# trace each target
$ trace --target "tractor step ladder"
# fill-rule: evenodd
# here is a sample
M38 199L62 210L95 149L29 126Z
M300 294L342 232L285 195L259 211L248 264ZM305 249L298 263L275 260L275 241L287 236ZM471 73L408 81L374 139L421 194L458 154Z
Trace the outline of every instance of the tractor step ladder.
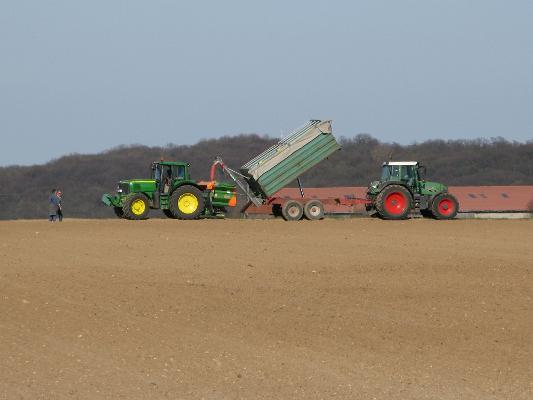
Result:
M169 204L169 195L167 194L161 194L160 197L160 208L168 208Z

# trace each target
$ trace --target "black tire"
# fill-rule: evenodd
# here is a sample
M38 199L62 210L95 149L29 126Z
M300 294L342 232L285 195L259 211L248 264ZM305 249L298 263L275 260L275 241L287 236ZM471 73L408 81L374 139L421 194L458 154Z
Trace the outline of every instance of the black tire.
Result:
M420 213L424 218L434 218L433 214L431 210L432 209L422 209L421 208Z
M169 218L174 219L175 219L174 215L172 213L169 209L164 209L162 210L164 215Z
M459 208L459 204L457 200L454 196L449 193L441 193L434 198L431 207L432 213L435 218L440 220L451 219L455 218L458 212Z
M281 204L274 204L272 207L272 213L274 217L282 217L282 209Z
M375 202L375 207L379 216L384 219L395 220L406 219L412 207L412 197L410 192L405 187L398 185L389 185L382 190L376 197Z
M301 204L297 201L293 200L289 200L283 204L282 209L282 217L287 221L296 221L301 219L303 215L303 208Z
M122 207L113 207L114 212L117 217L120 218L124 218L124 213Z
M135 193L128 195L124 201L122 209L125 218L133 220L140 220L147 219L149 213L150 207L150 203L148 199L144 194L140 193ZM141 202L145 204L141 206Z
M199 218L203 211L205 206L203 195L201 190L194 186L188 185L180 186L174 191L170 197L170 201L169 208L174 218L185 220L191 220ZM183 202L180 209L180 201Z
M303 209L305 218L309 220L320 220L324 218L324 207L323 203L318 200L310 200L305 204Z

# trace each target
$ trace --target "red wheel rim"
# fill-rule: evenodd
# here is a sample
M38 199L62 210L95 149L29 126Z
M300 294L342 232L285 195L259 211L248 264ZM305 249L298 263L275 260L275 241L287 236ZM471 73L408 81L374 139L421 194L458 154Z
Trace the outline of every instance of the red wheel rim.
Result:
M454 211L455 207L454 202L450 199L446 198L441 200L438 204L438 210L440 214L446 216L451 215Z
M385 200L385 209L389 214L394 215L400 215L405 212L407 205L407 198L403 193L399 192L393 192L388 195Z

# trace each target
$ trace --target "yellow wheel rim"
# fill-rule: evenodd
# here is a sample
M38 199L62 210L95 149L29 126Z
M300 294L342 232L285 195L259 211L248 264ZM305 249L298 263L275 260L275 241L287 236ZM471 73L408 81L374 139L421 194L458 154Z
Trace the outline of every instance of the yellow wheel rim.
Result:
M194 194L188 193L184 193L179 197L178 202L178 207L181 212L185 214L190 214L194 213L197 209L199 205L198 199Z
M141 199L136 199L138 200L133 201L131 205L131 210L133 214L138 215L142 215L144 212L146 208L146 206L145 202Z

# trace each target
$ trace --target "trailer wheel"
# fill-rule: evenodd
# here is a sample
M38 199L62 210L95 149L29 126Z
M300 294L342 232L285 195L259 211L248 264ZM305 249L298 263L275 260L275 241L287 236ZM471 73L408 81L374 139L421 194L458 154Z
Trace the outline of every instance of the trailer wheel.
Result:
M115 215L119 218L124 218L124 212L122 208L123 207L115 207L117 206L113 207L113 208Z
M412 208L412 197L409 191L405 187L398 185L391 185L386 187L376 196L375 207L380 217L393 220L405 219Z
M432 212L435 218L440 220L445 219L453 219L457 214L459 207L457 199L452 195L448 193L443 193L436 196L433 201L431 206Z
M301 219L303 215L303 208L301 204L297 201L293 200L290 200L283 204L282 209L282 217L287 221L296 221Z
M174 218L187 220L198 219L204 209L204 199L201 190L196 187L189 185L184 185L175 190L170 197L170 203L169 207Z
M124 202L122 210L125 218L133 220L138 220L147 219L150 208L148 198L144 194L140 193L135 193L127 196Z
M318 200L309 200L304 206L304 215L306 219L311 220L320 220L324 218L324 207L322 203Z

